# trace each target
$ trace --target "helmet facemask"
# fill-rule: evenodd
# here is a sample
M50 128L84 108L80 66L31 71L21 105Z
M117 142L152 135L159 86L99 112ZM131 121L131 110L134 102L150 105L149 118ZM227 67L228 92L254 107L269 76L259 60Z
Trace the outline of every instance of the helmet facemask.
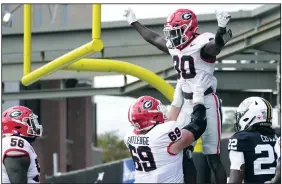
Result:
M177 26L173 27L165 26L164 30L164 33L166 40L170 41L173 48L178 48L183 45L190 41L194 33L193 30L195 28L191 27L192 21L190 21L189 25L185 24L181 25L182 26Z
M43 129L42 125L39 124L38 120L38 116L34 114L32 114L28 117L24 117L22 121L28 125L28 129L27 131L28 135L39 137L43 136L42 135Z

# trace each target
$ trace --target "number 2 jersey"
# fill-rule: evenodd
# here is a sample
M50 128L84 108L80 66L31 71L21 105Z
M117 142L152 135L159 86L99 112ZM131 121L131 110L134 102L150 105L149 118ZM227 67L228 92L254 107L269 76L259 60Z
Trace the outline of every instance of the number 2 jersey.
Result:
M277 157L280 158L281 154L281 137L279 137L276 142L275 147L275 152L277 153Z
M275 145L278 137L275 133L262 135L262 134L256 131L241 131L236 133L230 138L228 148L229 151L234 150L232 151L243 152L245 163L245 174L244 179L245 183L262 183L270 180L274 177L277 163L278 154L275 150ZM230 161L238 159L236 158L230 158Z
M205 90L211 87L215 93L216 92L217 80L214 75L216 57L204 56L202 49L206 44L215 38L215 35L211 33L204 33L199 35L193 40L187 46L181 50L176 49L172 49L169 47L169 43L167 44L169 52L172 57L174 63L174 67L178 74L178 83L182 83L182 91L189 93L193 92L198 78L202 75L208 75L210 76L212 87L207 85Z
M17 156L21 156L28 155L30 159L30 163L27 174L28 182L29 183L39 183L40 168L37 159L37 155L29 142L22 138L17 136L7 136L2 138L2 183L11 183L8 176L4 163L4 160L6 156L11 156L9 157Z
M132 156L133 161L135 165L135 183L183 183L183 174L182 163L183 157L182 152L176 155L169 153L168 148L171 144L181 138L181 128L177 127L176 121L170 121L157 125L145 134L138 135L134 128L128 131L124 139L125 143L129 150Z

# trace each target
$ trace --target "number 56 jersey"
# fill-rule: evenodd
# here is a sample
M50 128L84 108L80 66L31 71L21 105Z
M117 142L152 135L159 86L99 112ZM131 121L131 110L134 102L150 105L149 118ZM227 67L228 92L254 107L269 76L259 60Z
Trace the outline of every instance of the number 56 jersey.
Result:
M8 174L5 167L4 162L5 157L7 156L11 157L16 156L29 156L30 160L30 165L28 169L27 175L28 179L28 183L39 183L40 168L38 163L37 156L33 148L29 142L22 138L17 136L7 136L3 138L2 139L2 183L11 183L9 179Z
M132 156L133 161L135 165L135 183L183 183L183 174L182 163L183 157L182 152L176 155L169 153L168 149L172 143L180 139L181 137L181 128L178 128L176 122L171 121L161 124L157 125L145 134L138 134L133 128L129 130L124 138L125 143L129 150Z

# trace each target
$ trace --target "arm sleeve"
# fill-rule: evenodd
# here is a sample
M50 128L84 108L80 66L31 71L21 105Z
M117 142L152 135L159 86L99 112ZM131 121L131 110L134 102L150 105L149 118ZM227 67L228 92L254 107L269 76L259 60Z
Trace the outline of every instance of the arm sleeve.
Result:
M214 44L215 36L215 35L211 33L203 33L205 34L201 35L202 39L201 37L202 47L200 51L200 56L202 60L208 63L214 63L216 60L216 56L212 55L211 55L207 52L207 48L205 47L208 47L208 50L210 46L208 45L212 45L213 42Z
M237 151L233 151L232 149L229 153L230 165L230 170L240 170L241 166L244 164L245 164L244 156L243 152Z
M218 28L215 38L205 45L205 46L201 52L201 53L205 53L206 56L215 56L219 54L223 48L226 43L232 38L232 31L229 29L227 32L226 28Z
M137 21L131 24L139 33L143 38L144 40L158 48L160 50L168 54L169 54L168 47L167 49L166 43L167 43L166 41L162 36L155 32L149 29L145 26L140 23L140 22Z

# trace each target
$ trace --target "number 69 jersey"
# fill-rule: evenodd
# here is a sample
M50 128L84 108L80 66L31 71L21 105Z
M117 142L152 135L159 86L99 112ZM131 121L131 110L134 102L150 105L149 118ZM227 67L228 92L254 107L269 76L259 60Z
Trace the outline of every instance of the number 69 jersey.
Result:
M214 75L216 57L206 56L202 52L202 48L210 41L215 38L215 35L211 33L204 33L199 35L187 45L184 49L180 50L176 49L171 49L168 41L167 45L169 52L173 59L175 71L176 70L178 74L179 83L180 81L183 85L182 86L182 90L187 93L190 93L194 91L195 85L196 82L201 75L208 75L210 76L212 87L207 85L205 90L211 87L215 93L216 92L217 80Z
M22 138L17 136L7 136L3 138L2 139L2 183L10 183L10 182L4 163L4 158L7 156L13 157L14 156L22 156L26 155L29 156L30 160L30 164L27 175L28 179L28 183L39 183L40 168L38 163L37 156L37 155L32 147L29 142Z
M245 164L245 175L244 181L247 183L262 183L270 180L274 177L276 168L277 162L278 153L276 153L275 148L276 141L278 137L275 133L271 134L267 134L263 135L258 132L254 131L253 132L247 131L241 131L236 133L229 139L228 150L230 151L229 156L231 164L230 170L231 169L239 170L240 168L239 164Z
M162 124L157 125L153 128L147 133L138 135L136 131L132 129L128 132L124 138L125 143L129 150L132 156L133 161L135 165L135 183L183 183L183 176L182 163L183 157L182 152L176 155L169 153L168 148L171 144L181 138L181 128L177 128L176 122L172 121L170 122L166 122Z

